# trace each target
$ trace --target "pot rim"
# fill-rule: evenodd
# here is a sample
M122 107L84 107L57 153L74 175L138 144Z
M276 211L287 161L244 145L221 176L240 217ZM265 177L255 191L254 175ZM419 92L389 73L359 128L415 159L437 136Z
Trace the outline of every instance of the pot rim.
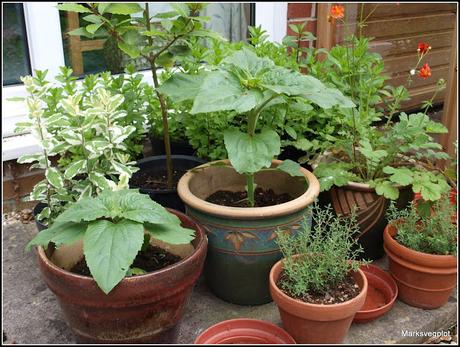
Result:
M319 194L320 188L319 182L315 176L309 171L304 168L300 168L308 184L308 188L302 195L292 200L282 204L262 207L232 207L219 205L208 202L199 198L192 193L189 188L190 181L197 172L189 171L181 177L178 183L177 188L178 193L183 202L187 205L202 212L213 215L223 217L237 219L260 219L268 217L277 217L296 212L304 208L313 202ZM229 165L230 161L227 159L206 163L195 168L207 168L219 162ZM273 159L272 164L278 165L282 163L282 160Z
M127 277L125 277L106 295L110 295L113 290L122 283L127 284L133 284L140 281L145 280L152 276L160 275L180 267L186 263L190 262L199 257L201 252L207 248L207 238L205 233L201 226L185 214L176 210L168 209L171 212L179 216L184 217L194 224L194 230L201 236L198 243L191 254L177 262L155 271L149 272L145 274ZM85 281L86 284L93 284L99 288L96 281L93 277L76 274L64 269L63 269L52 262L45 253L43 246L37 246L38 255L45 266L46 266L52 271L56 273L60 273L67 277L77 279L81 281Z
M278 326L273 323L262 320L249 318L237 318L221 321L207 328L195 338L194 344L210 344L209 340L218 334L226 332L229 333L239 329L228 325L241 323L249 326L244 329L250 329L256 332L261 331L273 334L281 339L285 340L284 343L292 344L296 344L295 340L292 337L289 333L282 328ZM212 335L205 339L204 337L207 333ZM257 325L255 327L249 325ZM201 339L204 341L199 341Z
M387 246L392 252L396 253L396 256L404 259L407 261L413 262L420 265L438 268L444 268L457 267L457 258L452 255L441 255L426 253L414 250L403 245L398 242L394 237L397 233L397 228L389 223L384 230L384 242ZM402 256L403 253L407 256Z
M363 300L363 305L367 294L368 286L368 282L364 272L360 269L355 273L359 274L363 280L363 285L359 294L351 299L341 303L328 305L308 303L298 299L293 298L286 294L276 285L275 272L278 268L282 268L283 258L273 265L270 271L269 278L270 287L282 298L286 301L300 305L304 309L311 309L328 310L328 308L332 308L336 310L339 310L348 306L358 301Z

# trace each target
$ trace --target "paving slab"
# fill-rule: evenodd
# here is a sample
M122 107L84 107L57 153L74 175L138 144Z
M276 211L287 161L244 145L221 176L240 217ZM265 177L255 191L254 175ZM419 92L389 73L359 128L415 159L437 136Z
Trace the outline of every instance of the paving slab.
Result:
M56 299L41 278L34 252L25 252L24 247L36 232L35 223L23 224L17 221L3 222L2 245L3 265L2 269L3 320L4 344L66 344L75 343L74 337L65 322ZM344 343L349 344L363 344L422 343L430 338L426 336L415 336L424 332L447 331L457 323L457 288L446 305L437 310L425 310L411 307L397 300L394 308L384 316L373 322L352 325ZM200 278L189 301L181 324L178 343L191 344L200 333L208 327L223 320L237 318L249 318L262 319L281 326L281 321L276 305L272 303L258 306L242 306L227 303L214 296L208 289L203 279ZM385 258L375 262L379 266L387 268L387 262Z

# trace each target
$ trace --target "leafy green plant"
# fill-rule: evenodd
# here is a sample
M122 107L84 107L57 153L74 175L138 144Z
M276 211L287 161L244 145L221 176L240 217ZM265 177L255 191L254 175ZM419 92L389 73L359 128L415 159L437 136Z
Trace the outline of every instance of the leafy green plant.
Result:
M149 9L149 3L144 3L143 7L136 3L86 3L85 5L73 3L65 3L57 6L62 10L89 14L82 18L89 24L69 32L70 35L84 36L91 38L98 36L106 37L110 36L116 39L119 48L133 59L140 57L146 59L149 64L152 75L156 95L160 106L166 155L168 184L169 188L173 186L173 172L169 132L168 113L168 106L165 99L158 89L160 84L157 70L159 66L168 67L173 66L176 60L189 53L189 46L185 43L192 37L209 37L220 38L217 34L204 28L203 23L210 19L199 15L205 4L197 3L171 3L172 10L151 16Z
M397 229L396 240L403 245L413 250L425 253L443 255L456 255L457 241L457 225L452 223L452 216L456 213L455 208L446 194L442 198L434 203L431 208L431 212L426 215L420 213L416 202L412 203L410 207L404 210L399 210L392 203L387 212L389 223Z
M160 91L178 102L185 101L194 101L190 113L195 114L223 111L233 111L242 116L243 124L239 128L246 128L246 132L242 132L238 128L234 127L225 130L224 135L225 147L232 165L238 173L246 175L248 199L249 206L254 206L254 193L255 187L254 174L264 168L270 168L272 159L280 153L280 137L272 128L266 127L257 133L257 124L262 111L276 104L283 103L295 103L297 99L307 99L325 108L329 108L335 105L350 107L354 105L351 101L335 89L328 88L316 79L275 65L271 59L259 57L248 49L242 49L227 57L210 71L203 71L195 75L176 73L160 87Z
M300 297L310 292L321 294L343 282L350 272L358 270L359 266L366 262L354 260L362 251L355 238L359 233L359 226L353 213L349 218L336 217L330 206L322 209L315 203L312 208L313 228L310 221L304 220L300 229L294 236L278 230L276 241L283 255L283 271L286 276L286 280L280 282L281 288L288 291L295 297Z
M388 199L397 200L400 187L411 186L414 193L421 193L424 200L435 201L449 189L445 177L435 164L437 160L450 158L442 150L442 146L435 142L431 135L448 132L442 124L430 120L427 113L435 97L445 86L443 80L439 81L433 97L422 105L423 112L409 115L400 111L402 102L409 99L408 90L403 86L385 86L384 64L382 58L369 50L370 39L363 36L362 31L369 14L363 19L364 9L361 5L361 15L358 24L360 34L358 38L353 34L346 37L344 45L337 45L327 52L323 61L316 59L315 54L307 55L304 59L307 70L328 85L333 85L354 101L356 108L333 110L330 124L333 131L326 133L327 141L322 142L319 152L312 161L317 166L314 172L321 182L321 190L329 190L333 185L342 186L351 181L366 183L375 189L377 193ZM427 44L419 44L417 67L430 49ZM425 78L429 76L429 66L423 73L419 72L420 77ZM408 81L412 81L412 75L417 71L414 69L410 72ZM341 13L336 19L344 18Z
M66 92L66 88L54 87L45 78L46 72L38 72L36 77L26 76L22 80L29 94L25 100L29 110L29 121L17 123L16 132L30 131L37 139L42 149L39 153L24 155L18 159L18 163L33 163L31 167L45 170L45 179L35 185L28 199L46 203L47 207L36 217L40 220L51 221L70 204L86 196L93 196L105 189L120 189L127 186L129 178L138 168L134 167L124 142L135 129L132 125L119 125L127 114L119 109L125 98L121 94L110 95L105 88L95 85L93 76L86 79L79 90L74 85ZM50 159L56 155L60 159L57 165L53 165ZM68 83L73 85L73 79L69 79ZM91 88L87 88L91 81Z
M136 256L146 242L150 241L150 237L172 244L185 244L191 242L194 238L194 230L183 228L178 217L170 213L164 208L150 199L147 195L141 194L136 190L123 189L116 191L107 190L96 197L85 197L69 207L57 217L52 225L47 229L39 233L27 244L27 250L35 245L46 246L52 242L56 247L72 244L79 240L83 240L83 250L86 262L92 275L100 288L107 294L127 275Z

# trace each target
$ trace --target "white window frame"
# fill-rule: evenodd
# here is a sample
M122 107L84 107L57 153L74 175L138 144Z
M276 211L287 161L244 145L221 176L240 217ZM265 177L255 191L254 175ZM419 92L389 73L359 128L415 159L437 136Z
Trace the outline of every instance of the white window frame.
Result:
M47 77L51 79L59 73L59 67L65 65L61 29L57 2L23 2L24 14L31 68L33 76L35 69L48 71ZM35 140L30 134L20 135L13 134L16 122L27 120L27 110L24 103L6 100L12 97L23 97L27 95L23 85L2 86L2 161L17 159L20 155L33 153L40 150ZM280 42L286 34L287 22L287 3L275 2L255 2L255 24L260 25L266 30L270 40ZM143 74L145 82L152 83L151 72L147 70L138 72Z

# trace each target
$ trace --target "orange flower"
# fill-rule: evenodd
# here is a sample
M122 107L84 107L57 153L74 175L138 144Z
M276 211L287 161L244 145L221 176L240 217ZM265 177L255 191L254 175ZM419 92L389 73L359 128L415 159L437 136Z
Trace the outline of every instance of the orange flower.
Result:
M417 52L420 54L426 54L431 48L431 46L429 44L425 43L419 43L418 46Z
M421 77L425 79L431 76L431 70L428 64L426 63L420 68L419 73L419 77Z
M336 19L340 19L344 17L344 12L345 10L343 5L333 5L330 10L330 17Z

